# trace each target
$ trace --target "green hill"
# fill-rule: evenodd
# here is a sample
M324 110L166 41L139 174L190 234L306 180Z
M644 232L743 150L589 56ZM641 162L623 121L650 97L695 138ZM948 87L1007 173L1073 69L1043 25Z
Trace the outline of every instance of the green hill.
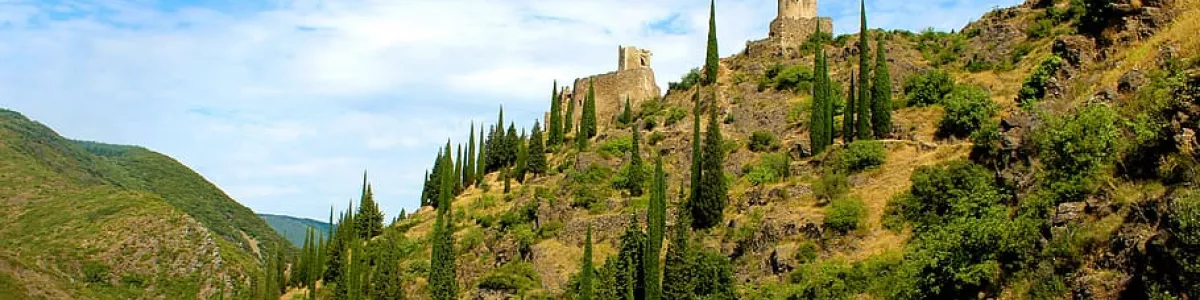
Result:
M177 299L218 297L249 298L253 283L261 276L260 254L281 247L290 252L291 247L248 209L234 201L193 171L166 156L142 148L71 141L60 136L49 128L12 111L0 109L0 225L0 288L0 294L25 299L127 299L141 297Z
M263 214L257 214L262 219L273 229L294 245L298 247L302 247L306 234L308 228L314 228L321 239L325 238L330 230L330 224L326 222L316 221L316 220L279 215Z

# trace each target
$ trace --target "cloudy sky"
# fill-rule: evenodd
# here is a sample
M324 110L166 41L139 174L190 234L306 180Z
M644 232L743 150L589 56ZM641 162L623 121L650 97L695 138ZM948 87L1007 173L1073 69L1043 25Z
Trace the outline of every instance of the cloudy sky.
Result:
M49 126L68 138L145 146L180 160L256 211L325 219L332 204L341 209L357 194L362 171L368 171L377 198L389 218L405 207L410 211L417 206L422 174L447 138L463 142L472 121L494 122L496 109L504 104L507 119L529 127L548 106L551 81L569 82L578 77L615 70L617 45L634 45L654 51L653 64L661 87L703 61L708 2L695 0L179 0L130 0L54 1L0 0L0 107L15 110ZM1018 4L1019 0L872 0L867 2L871 27L955 30L990 9ZM741 51L746 41L763 38L777 8L775 0L726 0L717 2L720 49L723 57ZM834 17L837 34L857 30L856 1L828 0L820 5L820 15Z

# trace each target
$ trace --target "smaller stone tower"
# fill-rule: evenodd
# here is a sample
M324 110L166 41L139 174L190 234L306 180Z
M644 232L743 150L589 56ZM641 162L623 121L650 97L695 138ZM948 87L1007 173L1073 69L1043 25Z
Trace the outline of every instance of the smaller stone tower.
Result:
M817 0L779 0L777 17L781 19L811 19L817 17Z
M646 68L650 68L650 59L652 54L649 50L641 49L631 46L619 46L618 59L618 72L631 69Z

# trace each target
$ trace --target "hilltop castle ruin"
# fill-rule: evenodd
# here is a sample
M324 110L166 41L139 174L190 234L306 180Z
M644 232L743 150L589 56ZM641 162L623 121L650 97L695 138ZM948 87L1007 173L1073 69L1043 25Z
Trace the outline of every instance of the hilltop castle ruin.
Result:
M819 25L821 32L832 33L832 19L827 17L818 17L817 12L817 0L778 0L778 10L776 18L770 24L770 31L767 39L747 42L746 54L752 56L775 56L780 57L793 55L798 52L802 44L813 34Z
M655 81L654 73L650 66L652 54L649 50L641 49L631 46L618 46L618 71L576 79L570 91L565 86L559 94L564 110L567 106L567 101L575 101L576 108L574 116L569 116L576 120L580 118L584 101L587 93L589 82L593 83L596 106L597 123L601 126L607 126L615 122L615 117L622 108L627 98L635 108L644 101L661 95L661 91Z

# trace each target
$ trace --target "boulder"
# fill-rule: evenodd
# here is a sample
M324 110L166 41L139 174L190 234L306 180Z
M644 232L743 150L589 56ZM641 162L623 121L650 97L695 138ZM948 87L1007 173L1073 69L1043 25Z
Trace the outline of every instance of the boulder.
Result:
M1052 47L1052 52L1065 60L1074 67L1078 67L1090 62L1094 59L1095 46L1092 40L1082 35L1069 35L1067 36L1061 36L1056 39Z
M1081 219L1085 216L1085 212L1087 205L1085 202L1066 202L1058 205L1055 213L1052 219L1053 224L1057 226L1064 225L1069 222Z
M1126 95L1134 93L1149 82L1145 73L1139 70L1135 69L1127 72L1121 76L1118 82L1117 90L1120 94L1124 94Z

